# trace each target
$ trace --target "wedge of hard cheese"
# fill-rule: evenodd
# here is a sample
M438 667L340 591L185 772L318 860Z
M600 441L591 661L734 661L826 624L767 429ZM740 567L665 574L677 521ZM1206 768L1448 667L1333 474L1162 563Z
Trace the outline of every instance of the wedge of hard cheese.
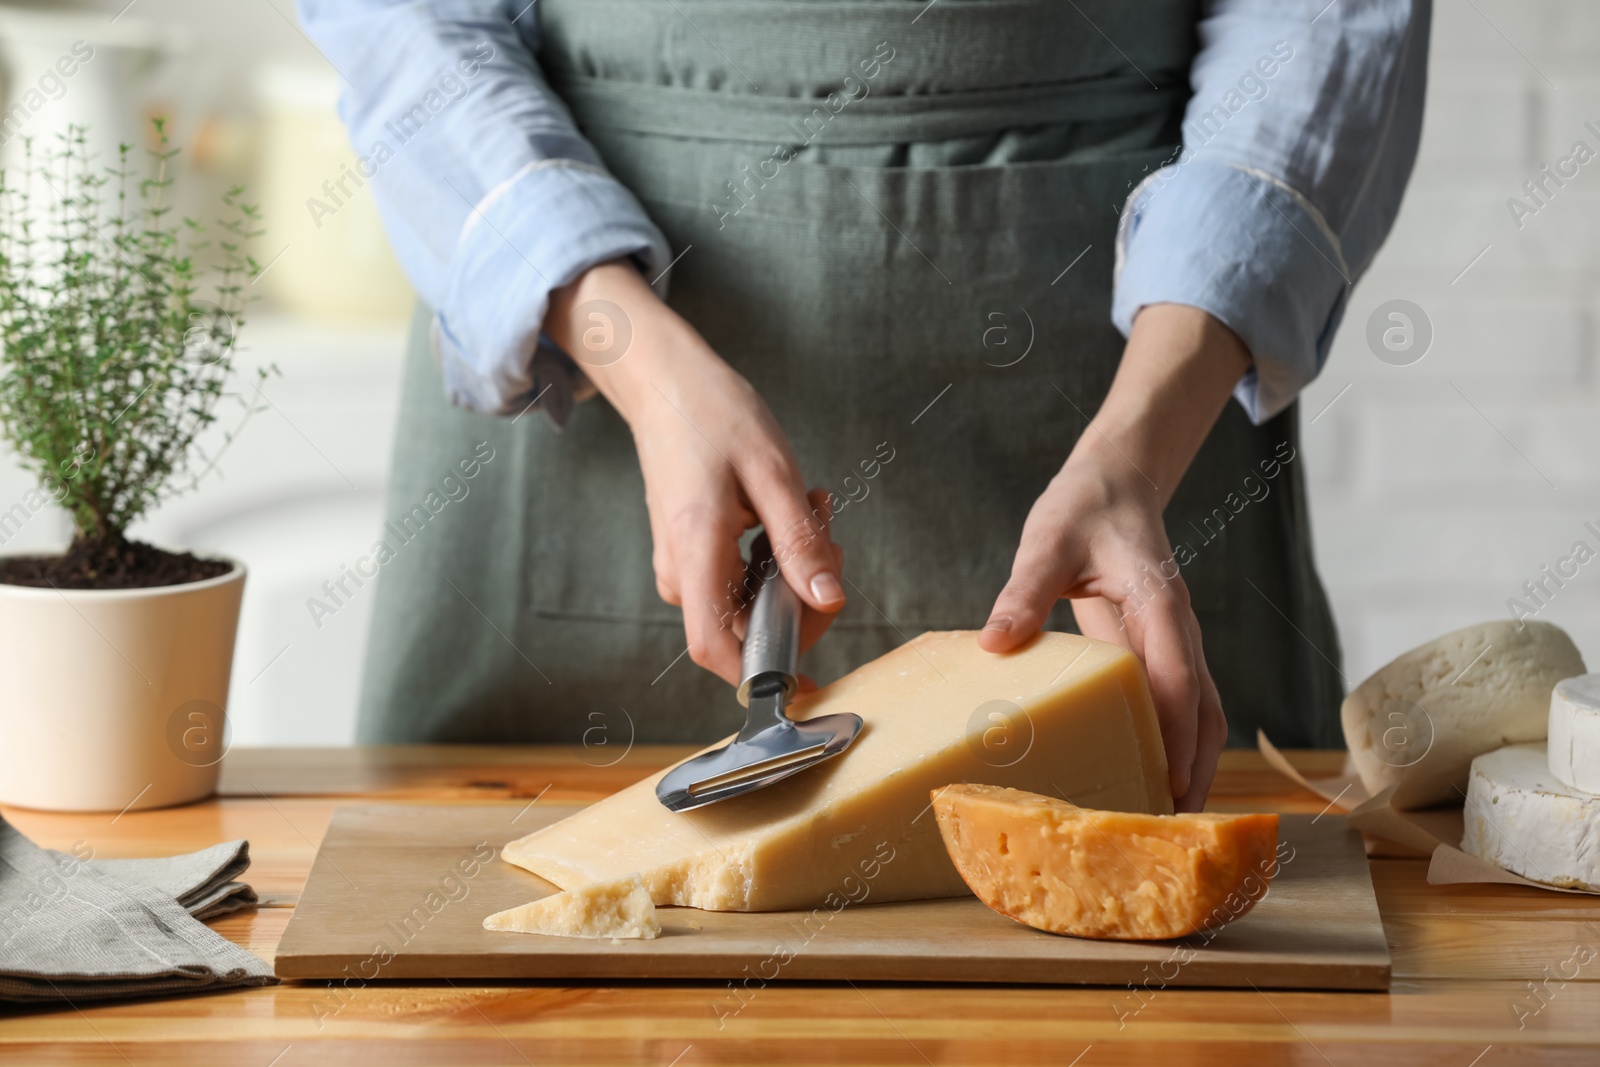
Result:
M933 792L933 806L947 850L966 883L993 910L1043 931L1089 938L1140 940L1176 938L1222 925L1248 912L1266 892L1276 868L1278 817L1274 814L1193 814L1160 816L1084 809L1056 798L993 786L957 784Z
M483 923L485 929L583 938L657 938L661 931L655 908L638 873L632 873L624 877L591 883L488 916Z
M639 871L655 904L746 911L810 909L835 902L888 901L966 895L966 888L945 852L927 800L931 789L961 780L989 781L1063 795L1084 806L1150 812L1171 812L1167 770L1159 730L1140 664L1119 646L1062 633L1044 633L1012 654L994 655L979 649L975 632L930 632L794 704L797 719L845 711L862 715L866 726L847 753L767 788L690 812L671 814L655 798L657 774L503 849L503 858L565 888Z

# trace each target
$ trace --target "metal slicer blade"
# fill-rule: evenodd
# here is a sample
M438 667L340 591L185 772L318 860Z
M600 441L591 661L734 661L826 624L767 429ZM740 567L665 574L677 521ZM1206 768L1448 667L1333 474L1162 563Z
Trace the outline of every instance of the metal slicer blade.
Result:
M856 714L840 713L798 722L788 717L785 707L797 690L797 667L801 602L773 565L773 573L762 583L752 604L743 651L743 679L737 694L747 710L745 726L729 744L689 760L668 772L656 785L658 800L671 811L683 812L731 798L771 785L843 752L861 731L864 721ZM754 563L762 559L764 536L758 540ZM770 549L766 549L765 559L771 561Z
M801 722L790 720L784 712L784 696L781 690L776 694L752 695L746 728L727 745L683 763L664 776L657 786L658 799L670 810L683 812L741 795L775 783L843 752L861 731L862 719L854 714L836 714ZM751 725L763 720L770 724L751 731Z

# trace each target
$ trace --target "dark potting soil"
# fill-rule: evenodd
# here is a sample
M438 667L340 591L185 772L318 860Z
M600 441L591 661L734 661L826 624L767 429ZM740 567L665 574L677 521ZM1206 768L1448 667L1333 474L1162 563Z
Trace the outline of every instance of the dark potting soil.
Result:
M143 542L109 538L90 541L76 538L64 554L47 556L17 556L0 559L0 584L67 589L121 589L148 588L185 584L217 577L228 572L232 565L223 561L201 559L189 553L172 553Z

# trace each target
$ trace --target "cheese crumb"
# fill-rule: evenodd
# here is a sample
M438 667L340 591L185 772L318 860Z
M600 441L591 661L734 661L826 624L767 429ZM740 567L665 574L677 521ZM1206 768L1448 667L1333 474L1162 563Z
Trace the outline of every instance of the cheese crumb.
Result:
M484 929L492 930L599 939L608 937L614 944L624 938L653 939L662 933L655 907L640 875L633 873L617 878L590 883L488 916L483 922Z

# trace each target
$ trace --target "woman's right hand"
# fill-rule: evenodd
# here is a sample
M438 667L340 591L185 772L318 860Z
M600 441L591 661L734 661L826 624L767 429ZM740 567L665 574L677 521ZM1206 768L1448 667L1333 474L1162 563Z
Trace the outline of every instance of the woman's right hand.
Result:
M659 300L630 262L621 260L599 265L552 294L544 329L579 365L630 426L640 458L653 543L653 560L658 592L667 603L682 606L689 656L733 685L740 683L746 588L739 542L745 531L759 525L766 529L783 574L803 600L802 649L815 642L845 603L841 574L842 551L831 542L826 491L807 491L790 447L765 402L745 379L719 357L688 323ZM629 338L620 354L613 349Z

